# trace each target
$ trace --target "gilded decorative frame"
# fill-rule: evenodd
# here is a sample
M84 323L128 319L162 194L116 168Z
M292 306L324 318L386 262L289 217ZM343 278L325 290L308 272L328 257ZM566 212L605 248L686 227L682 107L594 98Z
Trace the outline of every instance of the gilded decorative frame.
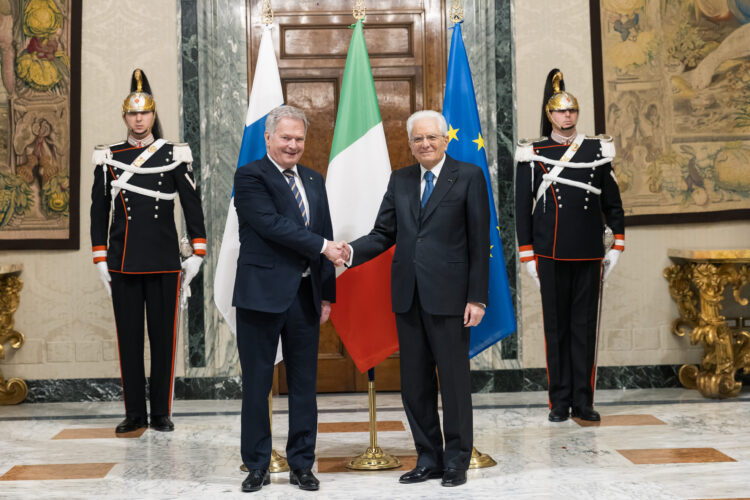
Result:
M619 180L628 225L634 225L743 220L750 218L750 105L750 59L741 47L743 40L750 45L750 0L727 0L725 8L714 8L721 3L698 0L590 0L591 38L596 132L613 135L618 151L614 166Z
M0 249L79 249L80 201L80 148L81 16L82 0L0 0L0 183Z

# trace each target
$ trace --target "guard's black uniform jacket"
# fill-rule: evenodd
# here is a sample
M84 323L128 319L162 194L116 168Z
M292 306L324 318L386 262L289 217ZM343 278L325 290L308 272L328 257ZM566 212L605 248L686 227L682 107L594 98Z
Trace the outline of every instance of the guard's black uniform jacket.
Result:
M180 163L170 170L147 174L135 173L129 178L121 178L126 171L108 163L95 165L91 212L91 237L95 263L106 261L110 273L112 297L117 333L121 373L126 414L129 418L146 420L146 407L144 355L144 318L147 322L151 357L149 396L152 416L169 416L171 412L181 273L179 243L174 217L174 200L158 199L146 192L138 193L134 189L140 188L164 194L178 193L195 255L206 255L206 236L200 198L189 163L191 159L188 147L165 143L159 148L149 141L141 147L125 142L110 146L111 159L126 165L135 166L140 155L151 148L151 156L137 168L144 171L169 165L181 159ZM135 187L122 187L112 204L111 187L115 179ZM101 162L110 153L98 151L94 162ZM110 220L112 206L115 210Z
M518 143L525 151L517 151L516 218L519 255L522 262L536 261L541 290L549 388L550 407L567 412L570 407L579 410L593 406L599 294L604 253L603 237L604 221L611 228L615 236L614 249L624 251L624 213L617 183L610 161L595 167L579 168L565 167L557 176L597 188L602 191L598 195L581 187L552 181L541 198L534 202L544 176L555 167L542 161L524 161L530 154L559 161L571 146L544 138L530 143ZM593 163L614 155L614 151L602 153L607 139L585 138L573 155L567 161L575 163Z
M624 250L624 214L619 191L610 162L595 168L565 168L559 176L599 188L602 192L599 196L578 187L552 182L534 209L534 201L544 175L552 170L553 166L535 160L533 167L527 162L519 162L517 168L516 193L516 219L518 243L522 262L533 260L534 255L559 260L601 259L604 255L603 240L603 219L613 231L616 241L614 249ZM570 162L588 163L602 159L601 143L599 139L586 138ZM560 144L550 139L544 139L533 143L533 150L536 155L559 161L570 145Z
M95 169L91 210L91 237L94 254L94 262L102 261L106 250L106 260L110 271L129 273L180 272L179 243L174 220L174 200L159 200L123 189L118 193L114 205L114 214L110 226L111 182L125 171L106 164L106 176L101 165L96 165ZM192 172L186 163L181 163L172 171L154 174L135 174L128 180L129 184L164 193L178 192L189 235L196 255L206 255L206 235L200 199ZM127 141L110 147L112 159L130 165L147 147L133 147ZM173 145L167 142L140 167L144 169L164 166L173 162Z

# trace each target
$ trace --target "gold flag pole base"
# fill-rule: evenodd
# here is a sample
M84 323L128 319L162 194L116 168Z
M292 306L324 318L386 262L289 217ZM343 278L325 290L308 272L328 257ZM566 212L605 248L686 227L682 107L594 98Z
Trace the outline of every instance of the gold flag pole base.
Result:
M352 459L346 466L348 469L359 470L384 470L396 468L402 465L400 461L397 457L384 453L380 447L371 448L369 446L364 453L358 457Z
M480 452L473 446L470 462L469 468L472 469L486 468L491 467L497 465L497 462L490 456L486 454Z
M269 466L269 473L275 473L286 472L290 470L288 463L285 457L279 454L276 450L272 450L271 454L271 458ZM239 469L243 472L249 472L245 464L241 464Z
M274 473L286 472L290 470L290 468L286 459L286 458L274 450L272 450L271 456L271 460L269 466L269 472Z
M370 445L363 454L350 460L346 465L346 468L356 470L386 470L396 468L402 465L400 461L397 457L384 453L377 443L377 436L376 395L374 377L374 369L371 368L368 373L369 380L368 385L369 421L370 439Z

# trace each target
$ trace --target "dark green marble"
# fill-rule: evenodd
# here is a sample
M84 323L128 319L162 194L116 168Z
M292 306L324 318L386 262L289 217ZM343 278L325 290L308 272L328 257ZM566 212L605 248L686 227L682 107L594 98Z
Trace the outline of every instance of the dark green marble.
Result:
M495 65L497 166L498 170L497 175L498 218L512 299L516 305L517 318L520 324L517 294L517 252L515 235L514 176L513 167L514 129L513 52L511 21L511 0L495 0ZM502 359L518 359L518 335L512 335L502 341L501 350Z
M195 178L200 190L201 182L200 97L198 72L199 64L197 24L197 0L180 0L181 36L182 108L181 112L182 140L190 144L193 156L193 168ZM190 284L191 292L187 309L187 326L188 362L190 367L202 367L206 366L204 300L204 274L202 269Z

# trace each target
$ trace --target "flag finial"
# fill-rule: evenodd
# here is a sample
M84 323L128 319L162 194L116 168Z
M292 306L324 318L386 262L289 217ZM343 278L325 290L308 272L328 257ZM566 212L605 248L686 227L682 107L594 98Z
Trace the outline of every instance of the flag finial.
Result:
M262 12L261 16L264 24L268 26L272 24L274 16L270 1L271 0L263 0L262 7Z
M454 23L459 23L463 21L464 17L464 10L461 3L461 0L452 0L451 5L449 11L449 16L450 20Z
M353 8L353 17L357 20L364 20L366 12L365 0L355 0Z

